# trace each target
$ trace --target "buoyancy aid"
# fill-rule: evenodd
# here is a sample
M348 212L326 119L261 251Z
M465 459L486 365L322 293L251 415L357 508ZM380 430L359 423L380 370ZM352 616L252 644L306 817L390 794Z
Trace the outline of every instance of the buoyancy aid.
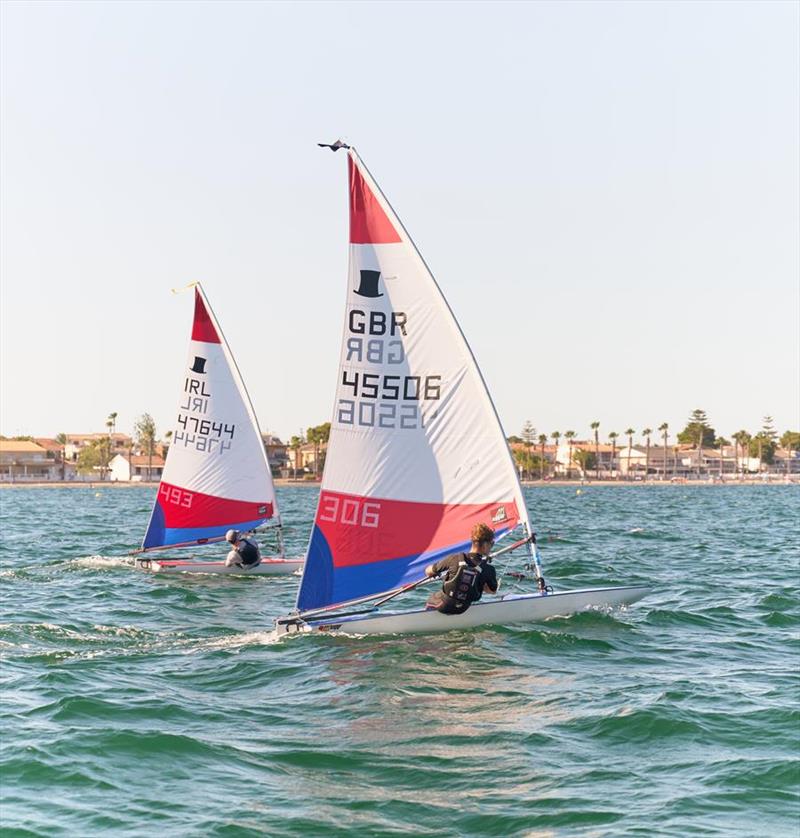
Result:
M260 563L261 556L258 546L252 541L248 539L241 539L236 550L241 559L242 564L246 566L254 566Z
M480 597L481 591L482 563L472 564L466 554L462 554L456 573L449 579L444 582L442 590L442 602L437 610L441 613L450 614L463 613L476 600Z

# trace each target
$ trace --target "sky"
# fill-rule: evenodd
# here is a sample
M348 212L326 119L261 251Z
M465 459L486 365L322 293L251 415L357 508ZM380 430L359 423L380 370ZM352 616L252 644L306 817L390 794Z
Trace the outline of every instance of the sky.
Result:
M241 369L263 430L286 437L331 418L346 288L347 246L346 158L315 146L343 136L357 148L432 269L478 359L507 434L518 433L528 419L540 434L572 429L585 438L594 420L607 432L684 425L692 408L703 408L719 434L757 430L768 413L779 431L800 428L800 111L800 5L792 2L507 3L7 2L0 3L0 433L42 435L102 431L110 411L126 433L146 410L162 433L170 427L177 406L192 315L192 296L170 290L201 280Z

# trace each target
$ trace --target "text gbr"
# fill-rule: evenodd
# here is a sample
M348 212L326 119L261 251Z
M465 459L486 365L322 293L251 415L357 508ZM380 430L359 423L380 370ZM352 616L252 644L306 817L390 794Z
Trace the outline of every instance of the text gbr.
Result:
M441 397L441 375L404 375L388 373L375 373L343 368L336 414L338 424L343 425L392 429L415 429L423 427L425 418L420 403L438 401ZM358 308L348 311L347 324L350 333L345 342L345 364L372 364L382 367L402 364L407 360L402 338L407 336L408 317L405 312L366 311Z

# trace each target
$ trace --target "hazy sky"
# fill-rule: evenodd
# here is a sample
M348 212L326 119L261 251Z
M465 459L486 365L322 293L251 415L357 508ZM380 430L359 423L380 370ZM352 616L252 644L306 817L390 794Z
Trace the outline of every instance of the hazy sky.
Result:
M703 407L720 433L755 428L771 412L780 431L798 427L800 328L798 4L794 2L378 3L8 2L2 2L2 285L0 433L45 435L103 430L107 413L118 411L118 430L130 431L137 415L149 410L162 432L174 418L190 327L193 297L169 289L201 279L241 368L263 428L287 436L331 417L346 285L346 159L314 145L343 136L356 145L436 275L481 365L507 433L516 433L528 417L540 432L571 429L587 436L591 420L601 421L601 434L669 422L677 430L693 407Z

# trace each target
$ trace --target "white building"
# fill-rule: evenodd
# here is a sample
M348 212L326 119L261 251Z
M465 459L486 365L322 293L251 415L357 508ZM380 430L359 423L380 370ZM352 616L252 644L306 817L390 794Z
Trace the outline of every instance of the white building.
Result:
M93 443L105 439L111 439L111 455L126 453L131 449L133 442L130 436L120 433L93 433L91 434L66 434L66 442L64 446L64 456L67 461L76 462L81 451Z
M161 456L153 455L151 459L148 455L131 455L127 454L116 454L109 463L109 477L110 481L133 482L147 481L149 476L150 481L160 481L166 461Z

